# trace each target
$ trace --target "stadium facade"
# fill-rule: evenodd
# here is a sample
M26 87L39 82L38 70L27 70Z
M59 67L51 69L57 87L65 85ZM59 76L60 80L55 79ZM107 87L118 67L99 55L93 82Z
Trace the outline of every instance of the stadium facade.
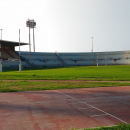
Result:
M97 64L100 65L130 65L130 50L126 51L120 51L102 52L81 52L69 53L59 52L61 53L55 52L28 52L24 51L20 52L21 60L23 69L24 68L36 68L53 67L72 66L96 66ZM19 46L19 43L18 42L14 42L1 40L1 49L2 67L5 68L11 68L11 69L20 67L19 66L19 52L17 51L15 51L15 47L18 46ZM20 43L21 46L22 45L28 45L28 43Z

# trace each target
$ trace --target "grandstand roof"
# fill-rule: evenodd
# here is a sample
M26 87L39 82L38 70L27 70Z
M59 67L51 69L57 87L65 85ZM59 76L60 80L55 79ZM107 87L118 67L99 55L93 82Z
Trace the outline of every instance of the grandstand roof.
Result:
M0 40L1 45L5 46L3 45L8 46L19 46L19 42L9 41L4 40ZM23 45L29 45L29 43L21 43L20 41L20 46Z

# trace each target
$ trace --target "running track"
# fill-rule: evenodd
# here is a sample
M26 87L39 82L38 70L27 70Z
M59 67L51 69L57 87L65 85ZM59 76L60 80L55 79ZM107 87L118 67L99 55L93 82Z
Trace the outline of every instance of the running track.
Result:
M111 87L89 88L75 89L53 90L40 91L22 92L0 93L0 130L69 130L73 128L79 129L91 127L90 128L102 126L108 126L115 125L120 122L126 123L130 123L130 86L124 86L122 87Z

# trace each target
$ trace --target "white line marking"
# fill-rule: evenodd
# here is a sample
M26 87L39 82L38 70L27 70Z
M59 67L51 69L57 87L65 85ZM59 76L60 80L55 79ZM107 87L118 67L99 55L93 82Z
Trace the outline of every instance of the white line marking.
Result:
M101 114L99 115L93 115L89 117L101 116L107 115L109 114Z
M76 103L67 103L71 105L72 104L72 105L75 104L82 104L80 102L76 102Z
M91 107L96 109L97 110L102 112L120 121L126 124L128 124L128 123L117 117L102 110L89 104L79 100L75 98L63 93L56 90L53 90L64 95L78 101Z
M79 109L88 109L93 107L88 107L86 108L76 108Z

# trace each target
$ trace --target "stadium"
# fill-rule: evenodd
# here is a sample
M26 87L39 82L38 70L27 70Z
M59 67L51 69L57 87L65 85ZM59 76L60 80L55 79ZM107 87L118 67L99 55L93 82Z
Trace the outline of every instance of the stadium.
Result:
M20 52L20 55L22 64L22 68L35 68L54 67L73 66L84 66L109 65L129 65L130 63L130 52L129 50L127 51L119 51L101 52L89 52L73 53L55 52L30 52L24 51ZM19 51L15 51L15 47L18 46L19 46L19 43L10 41L1 40L0 42L1 44L1 55L2 65L3 69L14 69L19 67ZM30 45L27 43L20 43L20 47L21 46L26 45Z
M1 1L0 14L0 87L0 130L130 130L130 44L130 0L50 0L34 1L30 0L26 1L19 1L15 0L11 1ZM19 30L19 38L18 35L18 28ZM37 25L35 20L37 20Z
M11 1L5 1L1 1L0 16L0 89L0 130L130 130L130 50L129 46L130 40L130 0L64 0L20 1L15 0ZM35 20L37 20L37 25Z
M93 52L80 52L75 53L61 52L40 52L20 51L20 46L29 46L30 48L30 43L24 43L2 40L0 40L0 48L1 72L3 68L3 72L4 73L0 73L0 90L1 94L0 103L0 129L2 130L11 128L12 129L26 129L43 130L41 129L50 130L74 130L74 128L78 129L89 130L83 128L91 128L100 127L95 130L101 129L110 128L114 130L118 130L118 128L125 129L130 128L129 108L129 104L130 98L129 99L130 83L129 71L130 65L130 50L126 51ZM19 52L14 49L19 46ZM22 73L20 73L22 64ZM101 128L101 126L105 126Z
M22 129L43 130L41 129L50 130L78 130L82 128L84 130L89 130L86 128L94 128L97 130L109 129L118 130L119 127L122 130L130 128L130 114L129 103L130 81L129 71L130 65L130 51L122 51L100 52L96 53L96 52L67 53L63 52L38 52L16 51L15 48L19 46L19 51L21 46L28 46L30 43L24 43L2 40L0 40L1 49L0 50L3 73L0 73L0 92L1 96L0 101L0 130L9 129ZM22 66L22 73L19 73L18 69L21 62Z

